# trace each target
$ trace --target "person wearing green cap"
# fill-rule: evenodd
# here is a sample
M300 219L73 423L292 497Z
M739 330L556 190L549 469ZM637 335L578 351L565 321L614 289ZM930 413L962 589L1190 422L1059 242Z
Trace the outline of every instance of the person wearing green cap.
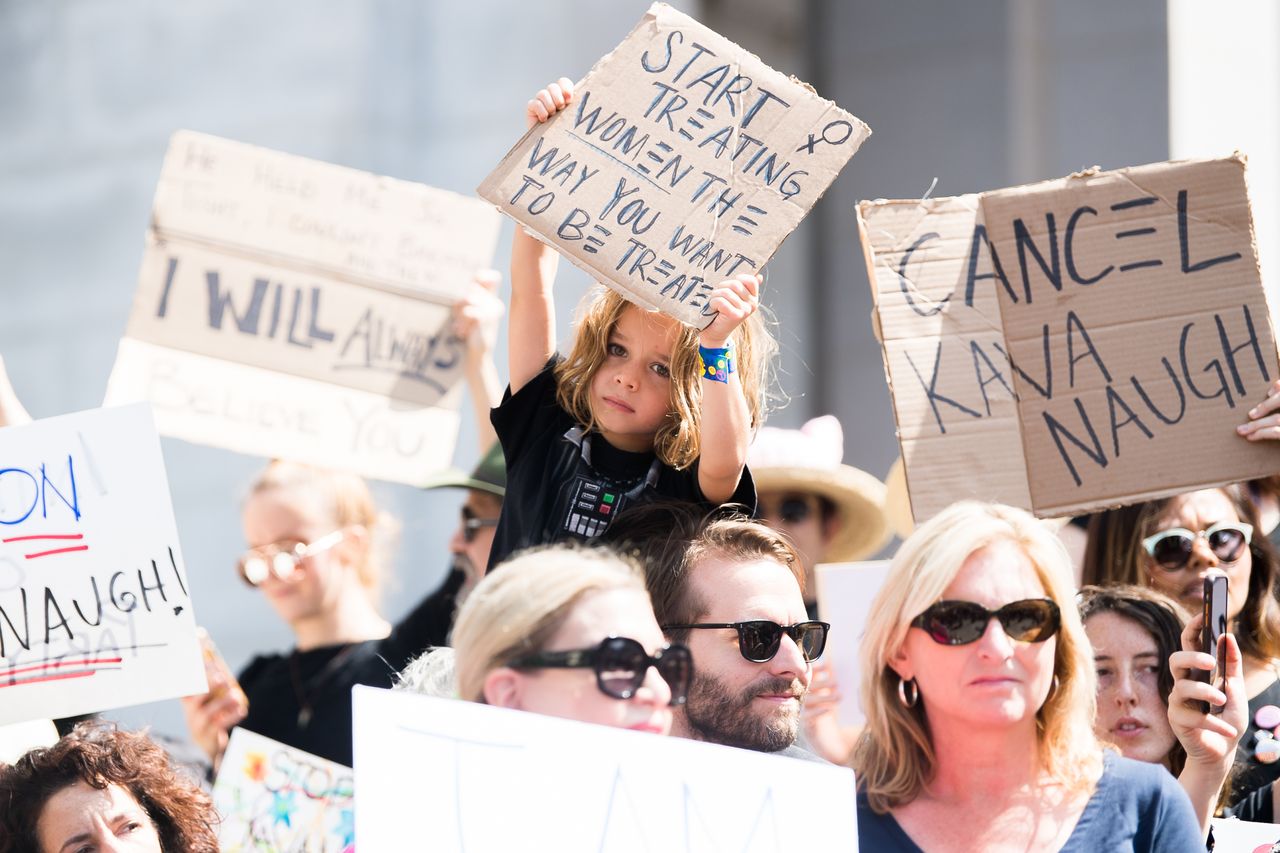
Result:
M461 571L465 577L457 595L460 603L485 573L506 489L506 468L501 446L495 440L470 474L455 469L426 484L424 488L462 488L467 490L467 495L461 507L458 525L448 543L453 559L453 572Z

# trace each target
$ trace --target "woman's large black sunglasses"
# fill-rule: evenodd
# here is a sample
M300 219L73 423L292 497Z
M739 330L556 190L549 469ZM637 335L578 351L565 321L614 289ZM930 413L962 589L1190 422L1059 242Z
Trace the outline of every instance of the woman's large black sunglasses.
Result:
M693 671L692 654L683 644L670 644L651 657L637 640L623 637L609 637L593 648L574 650L537 652L517 658L507 665L517 669L552 668L592 668L596 674L599 691L611 697L624 700L632 698L642 685L650 667L654 667L671 689L670 706L683 705L686 701Z
M956 600L942 600L929 607L911 622L911 626L923 629L936 643L948 645L962 645L974 642L984 634L991 618L997 619L1008 636L1015 641L1036 643L1046 641L1060 629L1061 613L1055 602L1046 598L1015 601L993 611L973 602Z
M807 662L812 662L823 654L830 625L819 621L808 621L786 626L767 620L752 620L732 623L709 623L675 624L662 626L664 631L690 629L733 629L737 631L740 653L746 660L756 663L763 663L772 660L780 649L782 635L786 634L797 644Z

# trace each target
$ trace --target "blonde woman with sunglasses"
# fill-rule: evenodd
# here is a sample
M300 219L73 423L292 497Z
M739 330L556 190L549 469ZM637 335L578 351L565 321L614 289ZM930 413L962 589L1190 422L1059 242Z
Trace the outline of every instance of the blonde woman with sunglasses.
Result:
M862 644L862 702L868 720L852 761L859 782L858 823L860 849L880 851L1094 851L1098 850L1189 851L1204 848L1200 829L1185 793L1163 768L1126 759L1102 747L1094 735L1095 679L1091 650L1075 609L1069 557L1056 537L1028 513L1000 505L965 502L954 505L919 527L896 554L889 578L872 605Z
M1266 744L1280 724L1280 603L1276 599L1277 555L1260 530L1255 506L1238 486L1197 491L1100 513L1091 519L1084 563L1084 583L1102 585L1125 583L1148 586L1180 601L1192 614L1202 611L1203 579L1210 572L1222 572L1228 576L1228 616L1243 657L1245 691L1249 698L1249 726L1239 744L1229 804L1234 804L1250 792L1280 777L1280 743Z
M352 766L351 687L357 683L391 688L395 672L428 646L444 644L461 576L459 572L394 627L378 611L378 593L384 577L379 543L392 525L376 508L366 484L359 476L278 460L263 470L245 503L242 518L248 549L238 562L239 579L260 591L281 619L291 627L297 644L288 653L259 655L238 675L239 690L229 674L211 676L209 693L182 700L192 737L217 767L232 727L238 725L312 754Z
M465 700L586 722L664 735L670 732L673 708L685 703L694 669L689 649L681 644L667 644L656 620L640 568L603 547L589 550L569 543L524 550L484 577L460 609L453 636L458 696Z

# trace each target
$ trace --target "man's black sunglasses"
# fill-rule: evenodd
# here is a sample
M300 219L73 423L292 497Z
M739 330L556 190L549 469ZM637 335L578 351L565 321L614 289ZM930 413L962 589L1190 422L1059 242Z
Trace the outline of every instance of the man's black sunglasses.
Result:
M461 510L462 519L463 541L468 544L473 543L481 528L494 527L500 522L498 518L479 518L470 507L464 505Z
M962 645L974 642L984 634L991 618L997 619L1008 636L1015 641L1036 643L1046 641L1060 629L1061 615L1056 603L1047 598L1016 600L993 611L973 602L956 600L942 600L929 607L911 622L911 626L923 629L936 643L948 645Z
M807 621L785 626L764 619L730 623L702 623L665 625L662 630L707 629L733 629L737 631L740 653L746 660L756 663L762 663L772 660L780 649L782 635L788 635L797 645L808 663L820 658L824 650L830 625L819 621Z
M651 657L637 640L623 637L608 637L594 648L575 650L537 652L517 658L507 665L517 669L552 668L591 668L595 671L598 687L602 693L611 697L624 700L632 698L644 682L648 669L653 666L671 689L670 706L683 705L687 698L693 671L692 654L683 644L670 644Z

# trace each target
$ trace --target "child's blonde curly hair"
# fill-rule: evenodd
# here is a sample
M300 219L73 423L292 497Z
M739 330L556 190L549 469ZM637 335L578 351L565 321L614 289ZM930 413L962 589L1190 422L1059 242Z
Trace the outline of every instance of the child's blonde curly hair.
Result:
M623 312L630 306L642 310L611 289L598 286L595 291L588 294L576 325L574 342L568 356L555 367L558 403L589 432L598 425L590 403L591 380L606 358L610 335ZM654 452L663 463L677 470L688 468L700 455L702 389L698 353L698 329L681 324L680 333L669 363L671 395L670 412L654 438ZM731 337L738 376L748 405L753 433L761 426L767 411L773 379L773 358L779 348L760 309L754 313L734 331Z

